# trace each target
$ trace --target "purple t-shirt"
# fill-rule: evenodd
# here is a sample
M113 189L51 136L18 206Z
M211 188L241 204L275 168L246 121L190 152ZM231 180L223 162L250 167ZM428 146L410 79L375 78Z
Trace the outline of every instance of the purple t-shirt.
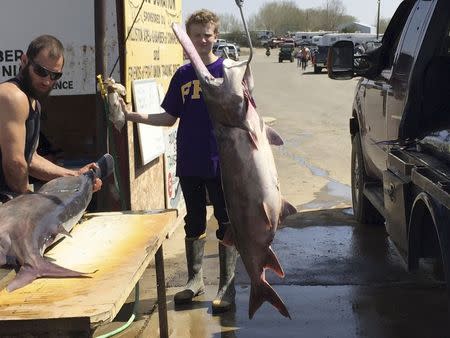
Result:
M176 72L171 80L167 93L161 106L168 113L180 119L177 134L177 165L176 176L213 177L219 176L219 160L216 140L213 132L213 128L201 90L199 81L191 64L190 63L180 67ZM223 78L223 58L219 59L206 67L215 78Z

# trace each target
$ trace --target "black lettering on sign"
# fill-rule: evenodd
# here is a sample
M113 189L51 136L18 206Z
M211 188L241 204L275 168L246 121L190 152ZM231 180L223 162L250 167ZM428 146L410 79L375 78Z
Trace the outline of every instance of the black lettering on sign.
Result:
M23 52L22 50L0 50L0 62L15 62L19 61L21 56L22 56Z
M174 0L153 0L153 4L157 6L166 8L172 10L176 10L176 1ZM150 2L149 0L148 2Z
M19 68L19 66L17 65L2 65L1 70L2 77L14 77L18 74Z
M133 27L130 33L129 40L132 41L149 43L158 44L178 44L178 40L173 32L169 32L150 30L146 28Z
M161 15L154 13L145 11L143 12L144 22L158 23L156 24L159 24L164 23L163 18Z
M53 89L66 89L64 90L71 89L69 90L74 89L73 82L74 81L71 80L67 81L59 81L54 84Z
M154 77L153 74L151 65L146 65L144 66L132 66L128 67L128 75L132 80L142 79Z

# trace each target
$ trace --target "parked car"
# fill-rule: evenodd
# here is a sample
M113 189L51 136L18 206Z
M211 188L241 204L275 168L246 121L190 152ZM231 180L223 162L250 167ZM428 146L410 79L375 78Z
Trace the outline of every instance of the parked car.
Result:
M450 103L448 97L450 90L450 0L404 0L400 4L389 24L379 47L357 57L356 63L352 41L339 41L330 48L328 70L329 77L335 79L349 79L355 76L361 76L356 88L350 123L350 132L352 143L351 174L352 199L355 218L361 223L384 224L390 237L406 260L408 269L415 270L429 261L436 272L436 277L447 281L448 292L450 292Z
M265 48L270 47L271 49L278 48L283 42L284 44L284 38L277 37L275 38L271 38L266 45L264 45Z
M240 60L239 59L239 53L235 45L230 43L225 43L227 44L221 44L214 46L213 47L213 53L218 56L225 57L227 57L236 61Z

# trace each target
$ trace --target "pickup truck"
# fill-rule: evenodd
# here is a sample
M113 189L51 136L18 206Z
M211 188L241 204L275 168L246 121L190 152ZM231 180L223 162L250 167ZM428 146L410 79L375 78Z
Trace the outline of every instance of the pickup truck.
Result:
M351 170L352 200L355 218L362 224L384 224L391 239L405 259L408 270L429 269L440 280L445 281L450 294L450 98L450 0L404 0L399 5L384 35L380 47L355 58L352 41L338 41L330 48L328 56L328 76L333 79L348 79L361 75L356 88L350 124L350 131L352 143Z

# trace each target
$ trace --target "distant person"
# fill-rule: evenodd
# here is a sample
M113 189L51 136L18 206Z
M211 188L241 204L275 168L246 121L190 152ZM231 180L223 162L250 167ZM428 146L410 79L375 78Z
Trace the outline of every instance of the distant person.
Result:
M308 61L310 57L310 51L308 47L303 46L301 50L301 58L302 70L305 70L307 66Z
M301 67L302 63L302 59L301 48L299 48L295 53L295 57L297 61L297 66L298 68Z
M93 162L78 170L71 170L58 166L38 154L36 150L38 145L40 130L40 117L41 112L40 101L49 95L56 81L61 78L64 61L64 49L62 43L56 38L50 35L42 35L33 40L28 47L27 52L21 56L21 62L18 76L0 84L0 203L5 202L21 194L29 192L29 176L42 181L49 181L55 178L65 176L78 176L97 166ZM94 191L99 190L102 183L98 178L94 184Z

